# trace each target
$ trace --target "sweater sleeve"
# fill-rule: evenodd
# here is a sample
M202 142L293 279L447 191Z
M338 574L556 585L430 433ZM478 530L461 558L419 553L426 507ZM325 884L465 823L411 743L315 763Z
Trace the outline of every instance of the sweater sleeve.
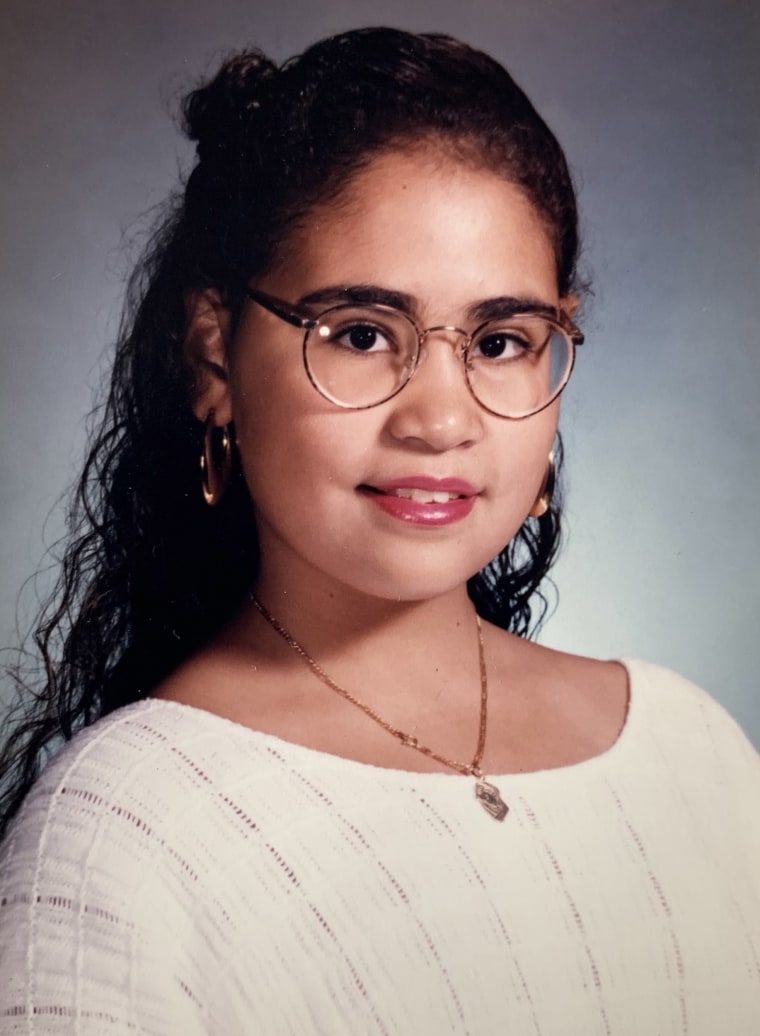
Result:
M165 762L157 765L152 752L134 754L124 742L112 737L101 747L97 734L79 740L75 751L63 752L34 788L5 841L0 862L0 1034L33 1033L44 1036L65 1032L91 1036L133 1031L154 1036L180 1032L189 1036L206 1032L203 1001L193 988L197 948L185 937L193 909L191 863L176 852L173 831L181 818L170 812L162 817L150 802L166 783ZM183 882L172 881L177 871L183 872Z

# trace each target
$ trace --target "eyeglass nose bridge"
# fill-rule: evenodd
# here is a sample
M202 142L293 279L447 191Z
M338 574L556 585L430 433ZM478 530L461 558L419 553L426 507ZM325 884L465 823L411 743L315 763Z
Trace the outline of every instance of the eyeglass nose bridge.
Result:
M418 341L418 347L411 374L421 365L424 350L423 348L428 338L432 335L444 333L454 334L460 336L464 341L457 347L464 363L466 356L466 352L470 345L472 340L472 335L463 329L452 325L437 325L418 331L417 335Z
M466 348L469 343L472 336L465 330L452 325L437 325L425 329L418 332L418 336L420 347L424 344L425 341L430 335L445 332L456 334L466 339L462 348Z

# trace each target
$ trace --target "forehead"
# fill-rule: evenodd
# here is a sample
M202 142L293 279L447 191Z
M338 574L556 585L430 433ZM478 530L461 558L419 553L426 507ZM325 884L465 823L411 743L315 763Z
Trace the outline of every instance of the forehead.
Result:
M476 299L512 294L536 297L554 306L557 300L556 266L551 237L540 214L520 188L492 172L434 154L402 152L380 155L354 176L337 196L311 210L287 239L280 262L262 282L294 299L328 285L377 284L414 296L426 310L469 306Z

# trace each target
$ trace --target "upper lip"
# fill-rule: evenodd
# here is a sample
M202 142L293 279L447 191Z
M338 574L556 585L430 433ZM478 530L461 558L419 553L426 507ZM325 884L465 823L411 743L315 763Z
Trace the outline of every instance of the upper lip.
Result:
M401 489L416 489L434 492L445 492L467 497L478 495L479 490L466 480L455 478L439 478L422 475L411 475L380 482L365 483L366 488L374 489L380 492L391 492Z

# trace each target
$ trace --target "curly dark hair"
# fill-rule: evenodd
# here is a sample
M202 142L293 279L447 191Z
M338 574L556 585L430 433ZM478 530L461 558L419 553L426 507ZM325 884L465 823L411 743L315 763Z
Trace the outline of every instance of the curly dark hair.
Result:
M239 606L257 570L257 540L250 499L238 464L223 502L210 509L201 498L198 463L204 432L191 410L192 379L184 354L187 292L214 288L237 318L248 282L277 260L279 247L314 206L335 196L374 155L413 144L441 142L463 162L496 172L525 191L542 217L554 245L559 288L563 296L577 289L578 223L574 189L563 153L550 130L506 71L488 56L441 34L416 35L391 29L366 29L323 40L279 68L256 49L231 56L212 80L188 95L183 105L184 130L197 145L198 161L152 239L130 282L107 399L98 411L90 451L69 512L69 535L58 582L32 634L37 660L32 672L22 660L9 673L19 691L1 761L0 834L52 751L84 725L144 695L208 639ZM469 582L469 593L482 617L523 636L533 631L547 606L539 588L556 554L561 529L558 494L546 515L528 520L503 552Z

